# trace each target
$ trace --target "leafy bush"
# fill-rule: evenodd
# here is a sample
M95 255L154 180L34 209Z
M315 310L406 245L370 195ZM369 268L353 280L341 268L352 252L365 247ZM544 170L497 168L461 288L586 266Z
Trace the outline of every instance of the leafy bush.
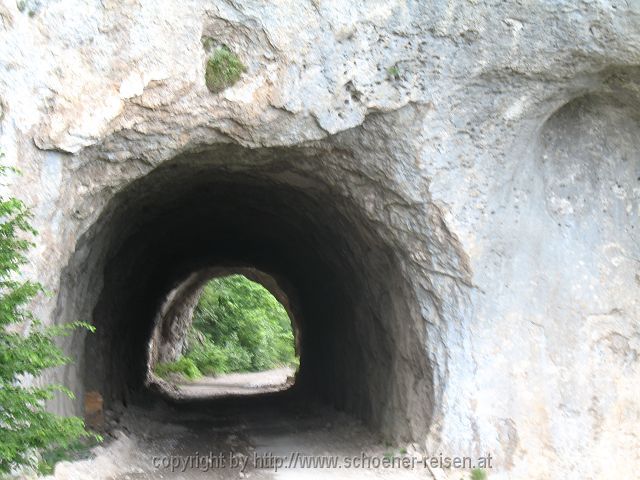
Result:
M221 91L237 82L240 78L242 74L246 69L244 65L236 55L224 45L214 51L209 58L206 65L205 80L207 86L209 90L215 93Z
M180 374L190 379L194 380L199 378L203 375L196 364L189 358L183 357L173 362L159 363L156 367L154 372L161 377L166 378L171 373Z
M474 480L485 480L487 479L487 475L485 471L481 469L476 468L471 471L471 479Z
M227 371L227 357L223 348L216 345L208 338L201 335L196 336L193 329L189 333L188 338L188 342L190 346L187 358L191 360L203 374L213 374Z
M289 317L285 309L267 289L241 275L232 275L211 280L205 287L194 313L192 328L206 338L208 342L197 344L190 343L186 356L197 361L202 355L224 353L225 360L220 368L208 370L216 373L250 371L261 371L283 365L296 363L293 333ZM198 359L193 356L196 351Z
M67 364L70 360L55 343L55 337L69 334L77 327L93 328L88 325L78 322L60 326L45 327L34 318L28 307L34 296L43 291L42 285L33 282L17 280L23 265L27 262L26 253L33 245L25 236L36 234L30 224L31 214L20 200L13 198L0 198L0 430L0 475L22 466L37 467L38 461L34 453L42 454L52 450L68 449L80 438L92 437L99 438L86 431L82 419L75 417L62 417L46 411L45 402L53 398L57 391L73 398L72 392L61 385L53 384L39 386L31 383L30 378L38 376L46 369ZM24 336L21 331L27 324L30 331ZM0 174L6 173L6 168L0 168Z

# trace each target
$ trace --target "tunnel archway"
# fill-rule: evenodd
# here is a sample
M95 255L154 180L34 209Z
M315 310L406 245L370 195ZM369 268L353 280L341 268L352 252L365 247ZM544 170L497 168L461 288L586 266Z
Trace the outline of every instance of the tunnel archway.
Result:
M90 315L97 332L74 339L74 348L82 354L76 375L81 379L76 391L99 391L108 406L118 402L128 403L143 391L147 365L146 350L158 312L169 293L196 272L213 268L252 268L271 275L295 301L294 307L301 340L301 364L296 383L298 393L322 400L339 409L351 412L387 434L410 438L412 418L426 421L420 430L426 430L433 411L432 371L425 347L424 328L408 279L404 279L397 250L378 233L381 226L356 203L334 187L339 180L296 167L296 159L306 154L303 150L255 149L227 146L174 158L136 180L111 198L103 212L79 242L65 275L68 290L60 295L64 317Z

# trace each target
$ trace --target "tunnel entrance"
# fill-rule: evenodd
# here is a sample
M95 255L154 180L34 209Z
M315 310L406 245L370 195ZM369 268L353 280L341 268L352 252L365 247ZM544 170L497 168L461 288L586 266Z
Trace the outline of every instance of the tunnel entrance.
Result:
M183 298L183 306L204 279L234 272L256 279L277 296L281 291L293 324L300 363L292 396L316 400L357 416L371 427L393 437L412 438L429 430L434 402L432 365L427 357L423 308L415 299L415 287L402 269L414 251L390 242L383 234L386 225L371 215L365 204L371 200L355 195L367 179L356 174L337 175L335 170L316 168L324 161L318 152L301 149L247 149L236 146L222 146L174 158L149 171L112 196L97 219L80 240L65 273L59 298L59 319L91 318L97 332L74 338L70 351L82 360L66 374L79 399L87 392L99 392L107 409L115 405L131 405L154 393L148 387L149 349L159 317L173 304L167 298ZM79 401L75 411L83 409Z
M193 275L182 285L170 292L157 317L149 348L147 386L178 399L192 398L197 399L236 395L252 395L285 390L293 385L299 362L295 322L290 313L286 295L269 275L254 269L209 269ZM273 294L267 287L274 289Z

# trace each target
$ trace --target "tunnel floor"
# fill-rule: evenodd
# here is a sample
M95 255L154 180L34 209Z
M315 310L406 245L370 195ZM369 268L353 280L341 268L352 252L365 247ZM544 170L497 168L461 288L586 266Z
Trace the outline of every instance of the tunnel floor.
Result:
M253 478L257 479L374 478L431 478L429 472L420 465L408 469L398 466L382 467L382 460L394 456L398 459L411 456L411 445L392 445L378 434L374 434L353 417L291 390L259 395L183 401L173 401L155 394L129 408L107 412L108 428L104 443L93 450L91 458L57 465L56 478L132 480L171 479L222 479ZM364 466L352 466L347 462L361 462Z
M257 372L232 373L214 376L206 376L194 380L190 380L180 376L168 382L158 378L154 378L156 388L160 390L169 397L175 399L203 399L217 397L245 395L257 395L285 390L293 386L295 373L295 369L288 367L283 367Z

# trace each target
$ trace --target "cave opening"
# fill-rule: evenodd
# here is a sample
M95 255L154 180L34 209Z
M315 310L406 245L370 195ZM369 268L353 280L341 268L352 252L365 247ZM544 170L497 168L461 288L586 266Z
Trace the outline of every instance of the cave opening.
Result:
M186 306L204 280L239 273L262 284L285 306L292 321L300 363L293 388L268 397L277 402L287 398L317 401L354 415L373 429L398 438L410 439L429 430L434 402L432 367L425 350L425 328L411 283L401 268L407 254L379 233L384 226L368 215L364 206L338 186L347 179L309 165L323 160L298 149L247 149L236 146L222 146L174 158L151 170L110 197L103 210L79 241L62 279L57 311L60 321L90 317L97 332L75 336L68 350L80 360L66 371L67 383L81 400L89 392L97 392L107 410L118 405L140 404L156 398L159 392L148 383L150 350L159 321L173 301ZM70 407L77 413L85 407L80 400ZM235 402L248 412L256 404Z

